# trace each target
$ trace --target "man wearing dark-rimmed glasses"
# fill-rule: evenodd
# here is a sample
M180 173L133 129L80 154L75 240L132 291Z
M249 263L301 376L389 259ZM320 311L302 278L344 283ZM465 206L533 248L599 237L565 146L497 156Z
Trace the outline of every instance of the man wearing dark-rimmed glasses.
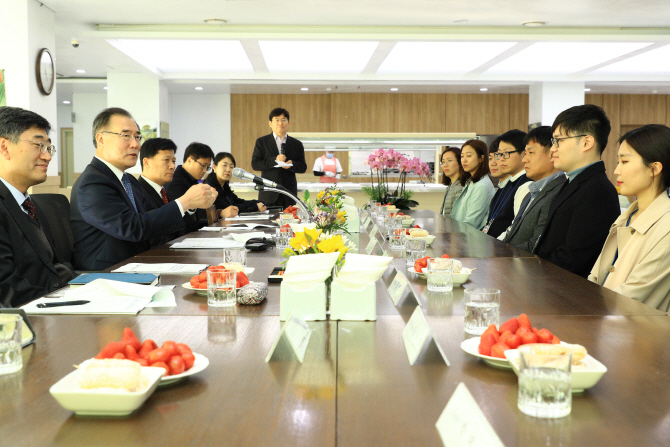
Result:
M0 229L0 307L17 307L33 299L65 286L75 276L69 260L58 258L52 239L44 214L27 192L30 187L44 182L47 178L47 169L55 150L49 137L50 125L46 119L31 111L13 107L0 107Z
M568 180L554 197L550 206L546 225L535 245L534 253L570 271L586 278L598 257L612 224L621 212L616 189L607 177L601 155L606 146L611 128L610 123L603 109L594 105L582 105L570 108L560 113L552 125L552 157L555 168L565 172Z

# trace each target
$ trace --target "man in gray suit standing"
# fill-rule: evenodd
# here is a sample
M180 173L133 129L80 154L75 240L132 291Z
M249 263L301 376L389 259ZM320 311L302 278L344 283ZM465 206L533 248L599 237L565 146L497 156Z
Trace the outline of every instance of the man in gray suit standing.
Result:
M551 141L552 135L551 126L541 126L529 131L525 142L526 146L525 155L522 160L527 177L534 181L529 184L529 192L524 198L518 212L506 233L504 241L521 249L532 252L537 240L541 234L546 223L550 206L553 198L559 191L561 187L567 180L564 173L554 167L550 150L552 145Z

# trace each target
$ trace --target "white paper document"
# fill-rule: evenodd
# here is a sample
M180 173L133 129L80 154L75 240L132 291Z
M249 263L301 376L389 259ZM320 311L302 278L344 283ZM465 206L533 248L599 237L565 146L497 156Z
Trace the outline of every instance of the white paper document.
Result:
M288 164L282 161L276 160L275 159L276 166L275 164L275 168L291 167L293 166L292 162L291 164Z
M243 221L264 220L269 220L271 215L267 214L260 214L258 215L244 215L240 216L240 215L233 217L227 218L224 220L229 221Z
M129 263L113 271L115 273L142 273L165 274L175 274L194 275L199 273L208 267L208 264L188 264L166 263L146 264L148 263Z
M214 232L220 232L224 230L226 228L219 226L206 226L208 227L203 227L199 229L199 231Z
M171 289L99 279L83 286L67 290L62 299L41 298L25 305L23 309L29 314L136 314L146 307L176 307L176 299ZM37 305L41 303L54 303L76 300L85 300L91 302L81 305L63 306L44 308L38 308Z
M233 224L229 225L222 230L227 231L250 231L256 229L270 229L277 228L277 224L271 224L249 223L242 223L238 224Z
M170 246L170 249L218 249L239 247L243 247L244 244L231 240L223 238L187 238Z

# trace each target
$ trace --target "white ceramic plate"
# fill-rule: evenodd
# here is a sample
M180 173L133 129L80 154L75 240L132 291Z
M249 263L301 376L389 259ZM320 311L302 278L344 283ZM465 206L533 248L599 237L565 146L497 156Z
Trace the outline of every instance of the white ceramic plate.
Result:
M206 296L207 294L207 289L203 289L195 288L190 285L190 282L186 282L181 285L183 288L194 291L199 295ZM247 277L256 270L252 267L244 267L244 272Z
M463 267L460 273L452 273L453 286L462 286L469 278L472 272L472 270L468 268ZM417 273L421 278L426 279L426 268L422 268L422 273Z
M194 364L189 370L184 372L181 374L164 377L161 378L159 385L160 386L168 385L174 383L183 379L186 377L196 374L206 369L209 364L208 358L203 355L197 353L193 353L195 358Z
M407 228L414 224L415 220L414 218L411 218L407 219L403 219L402 222L402 226Z
M607 368L601 363L591 356L587 355L580 365L576 366L573 365L573 369L571 373L572 393L581 393L586 389L590 388L597 384L603 375L607 372ZM514 371L518 376L519 362L519 349L511 349L504 352Z
M83 371L79 369L72 372L53 385L49 391L62 407L79 415L110 416L124 416L130 414L142 405L155 390L164 372L164 368L142 367L142 376L148 380L148 386L143 390L136 392L118 391L107 388L95 389L80 389L79 384L79 378Z
M512 367L507 359L500 359L500 358L483 355L478 352L478 346L479 346L481 337L475 337L463 341L461 344L461 348L467 353L480 358L486 363L492 366L504 369L512 369Z
M407 240L422 240L426 241L426 246L429 246L435 241L436 237L437 236L431 235L423 237L411 237L407 236Z

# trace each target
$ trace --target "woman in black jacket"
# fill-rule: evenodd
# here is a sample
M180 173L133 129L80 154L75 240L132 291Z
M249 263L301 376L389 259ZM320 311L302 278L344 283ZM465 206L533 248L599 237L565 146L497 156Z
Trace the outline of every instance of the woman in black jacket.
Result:
M206 183L216 189L218 193L215 203L218 215L222 218L235 217L238 213L264 211L266 209L265 205L261 202L257 200L244 200L235 195L230 187L229 182L232 176L232 172L236 164L232 153L220 152L214 158L213 170L206 180Z

